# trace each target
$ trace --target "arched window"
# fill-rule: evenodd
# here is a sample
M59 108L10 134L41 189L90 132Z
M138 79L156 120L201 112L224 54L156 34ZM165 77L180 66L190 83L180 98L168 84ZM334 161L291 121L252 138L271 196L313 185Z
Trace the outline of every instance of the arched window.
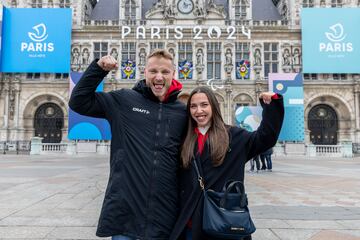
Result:
M235 5L235 19L245 19L247 15L247 8L246 4L247 6L247 1L245 0L236 0Z
M128 19L136 19L136 4L134 0L126 0L125 3L125 18Z

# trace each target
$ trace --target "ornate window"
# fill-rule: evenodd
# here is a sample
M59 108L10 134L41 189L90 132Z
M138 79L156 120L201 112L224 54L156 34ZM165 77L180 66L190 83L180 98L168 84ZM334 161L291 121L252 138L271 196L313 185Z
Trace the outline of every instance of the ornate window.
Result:
M245 19L247 15L247 1L245 0L236 0L235 3L235 19L239 20L240 19Z
M162 42L150 42L150 52L151 52L155 49L164 49L164 43Z
M221 43L219 42L210 42L212 43L207 43L207 79L220 79L221 77Z
M308 74L310 73L305 73L303 74L304 80L314 80L318 79L318 78L317 74L312 74L314 73Z
M346 80L347 79L347 75L345 74L333 74L333 79L336 80Z
M40 73L27 73L26 78L29 79L39 79L40 77Z
M122 62L129 60L136 62L136 47L135 49L136 43L134 42L123 42L122 45L122 49L121 53L122 57Z
M278 54L279 56L278 49L278 43L264 43L264 71L265 78L267 78L269 73L277 73L278 71L279 59Z
M179 43L178 48L178 61L181 62L186 60L190 62L192 62L193 51L192 50L192 43Z
M55 73L55 79L66 79L70 76L69 75L68 73Z
M94 59L103 57L104 56L108 55L108 43L106 42L94 42Z
M304 8L310 7L314 7L314 0L303 0L302 5Z
M32 8L42 8L42 0L32 0L31 5Z
M125 19L136 19L136 4L134 0L126 0L125 3Z
M343 3L343 1L341 0L331 0L331 7L335 8L336 7L342 7Z
M71 4L70 0L60 0L59 3L59 7L62 8L70 8Z

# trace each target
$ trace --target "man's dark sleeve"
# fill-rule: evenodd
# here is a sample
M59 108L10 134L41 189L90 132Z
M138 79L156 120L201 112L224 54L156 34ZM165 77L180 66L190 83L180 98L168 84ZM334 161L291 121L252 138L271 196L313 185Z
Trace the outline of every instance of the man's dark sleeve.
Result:
M250 139L247 146L248 148L248 160L274 146L276 143L281 130L282 125L284 117L284 110L283 97L278 93L273 99L270 104L265 104L261 98L260 102L263 108L262 116L262 120L259 127L255 132L251 133Z
M79 81L74 88L71 95L69 102L69 107L74 111L82 115L101 118L105 118L106 108L106 101L108 93L99 92L95 92L97 87L108 73L108 72L103 70L97 63L97 60L94 60L89 66L84 73Z

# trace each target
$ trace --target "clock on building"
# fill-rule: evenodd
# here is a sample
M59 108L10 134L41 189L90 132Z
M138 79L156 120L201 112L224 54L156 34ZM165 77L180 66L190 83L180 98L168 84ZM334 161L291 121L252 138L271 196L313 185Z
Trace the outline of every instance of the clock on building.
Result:
M177 4L177 7L179 11L180 12L184 14L189 14L194 8L194 4L192 0L179 0Z

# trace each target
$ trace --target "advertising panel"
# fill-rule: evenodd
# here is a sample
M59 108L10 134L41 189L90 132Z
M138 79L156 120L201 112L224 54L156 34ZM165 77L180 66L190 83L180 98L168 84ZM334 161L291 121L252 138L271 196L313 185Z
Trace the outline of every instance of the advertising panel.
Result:
M360 57L360 33L357 27L360 23L360 8L303 8L301 14L301 18L303 58L303 73L360 73L360 65L357 64Z
M1 68L2 72L29 72L38 73L42 72L51 73L68 73L70 69L70 58L71 36L72 18L71 9L66 8L62 9L46 8L4 8L3 15L3 39Z
M96 118L84 116L77 113L70 109L69 110L69 116L68 123L69 121L68 134L68 138L71 140L111 140L111 133L110 126L107 120L103 119ZM77 83L80 79L83 73L77 72L70 72L70 94ZM96 91L103 91L103 81L98 87Z

